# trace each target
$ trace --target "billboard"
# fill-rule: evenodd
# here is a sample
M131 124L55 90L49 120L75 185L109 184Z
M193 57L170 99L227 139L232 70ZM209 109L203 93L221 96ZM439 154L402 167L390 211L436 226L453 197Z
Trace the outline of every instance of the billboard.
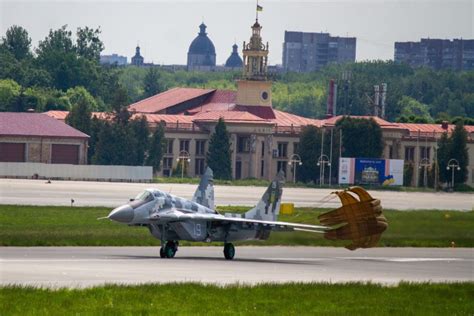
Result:
M392 159L364 158L340 158L339 165L339 184L375 185L403 185L403 174L404 160Z

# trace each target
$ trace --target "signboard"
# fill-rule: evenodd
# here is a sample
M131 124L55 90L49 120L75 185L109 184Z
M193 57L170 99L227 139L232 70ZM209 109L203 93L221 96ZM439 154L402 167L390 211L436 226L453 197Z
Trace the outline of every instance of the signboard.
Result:
M403 174L404 160L392 159L364 158L340 158L339 165L339 184L375 185L403 185Z

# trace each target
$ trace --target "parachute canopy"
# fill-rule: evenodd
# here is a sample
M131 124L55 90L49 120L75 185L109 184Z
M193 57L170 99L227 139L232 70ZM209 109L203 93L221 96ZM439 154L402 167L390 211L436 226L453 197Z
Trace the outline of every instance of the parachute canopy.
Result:
M343 191L339 191L333 192L341 199L342 207L322 214L318 217L322 225L330 227L324 234L325 238L331 240L350 240L353 242L345 247L351 251L360 248L368 248L376 246L383 232L387 229L388 225L387 221L382 212L382 208L380 200L372 198L366 190L360 187L355 186Z

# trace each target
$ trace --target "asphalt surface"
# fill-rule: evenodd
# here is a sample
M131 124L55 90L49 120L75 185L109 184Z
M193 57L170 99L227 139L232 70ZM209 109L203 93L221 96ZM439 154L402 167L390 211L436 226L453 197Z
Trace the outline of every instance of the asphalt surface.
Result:
M88 287L107 283L136 284L151 282L167 283L172 282L187 282L191 281L218 284L242 283L253 284L264 282L340 282L359 281L392 284L402 281L423 282L427 281L436 282L474 281L474 249L460 248L380 248L352 251L341 248L307 247L236 247L236 258L232 261L224 260L221 247L181 247L174 259L159 259L157 247L14 247L0 248L0 285L15 284L54 287Z
M117 183L103 182L53 181L49 184L42 180L8 179L0 179L0 204L49 205L71 205L71 198L75 201L74 205L81 206L100 206L115 207L125 203L131 198L147 188L152 187L186 198L191 198L198 185L184 184ZM456 210L469 211L474 210L474 194L460 193L434 193L379 191L370 191L373 197L381 199L384 208L403 210L412 209L425 209ZM299 207L327 207L331 208L340 206L339 200L335 198L326 203L322 203L333 190L327 189L285 188L283 194L283 202L293 203ZM216 205L255 205L265 190L265 187L223 186L215 186L215 193Z

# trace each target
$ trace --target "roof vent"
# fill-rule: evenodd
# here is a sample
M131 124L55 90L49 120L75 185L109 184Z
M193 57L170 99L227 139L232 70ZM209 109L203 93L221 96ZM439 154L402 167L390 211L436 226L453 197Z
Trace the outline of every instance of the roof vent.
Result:
M449 126L449 125L448 121L442 121L441 125L442 129L447 130Z

